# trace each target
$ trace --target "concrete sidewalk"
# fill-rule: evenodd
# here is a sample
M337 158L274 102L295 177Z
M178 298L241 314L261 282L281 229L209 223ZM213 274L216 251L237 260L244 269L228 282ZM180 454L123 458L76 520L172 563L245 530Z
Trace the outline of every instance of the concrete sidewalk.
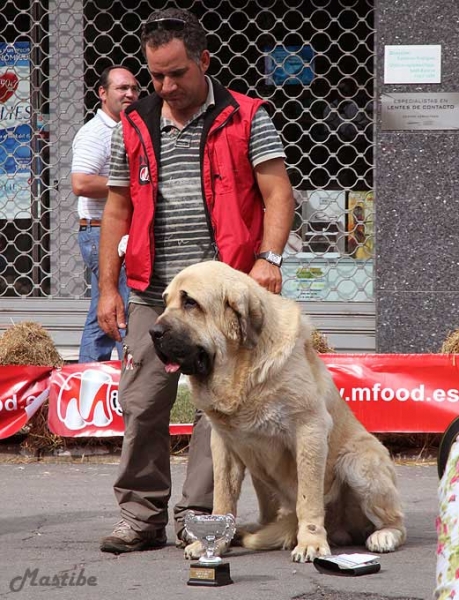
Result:
M0 524L0 598L34 598L127 600L141 598L159 599L198 598L281 600L293 599L348 600L416 599L431 600L434 586L436 537L435 522L437 511L437 475L435 465L396 466L407 519L408 543L395 553L380 556L381 572L352 578L321 574L310 564L293 564L287 551L253 553L237 547L229 555L233 585L217 588L187 586L189 563L183 559L183 551L175 549L172 525L168 526L169 543L164 549L117 556L101 553L98 548L99 539L110 532L118 518L112 487L117 468L116 464L40 462L25 464L0 464L2 510ZM240 502L239 516L242 521L257 520L256 497L247 481ZM172 459L173 491L171 506L179 496L187 465L184 459ZM68 584L58 589L45 585L54 579ZM361 551L365 549L345 548L334 553Z

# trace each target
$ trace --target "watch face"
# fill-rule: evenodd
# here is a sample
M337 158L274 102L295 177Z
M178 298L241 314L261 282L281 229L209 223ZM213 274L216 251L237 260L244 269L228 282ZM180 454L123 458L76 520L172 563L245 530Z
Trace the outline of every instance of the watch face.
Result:
M279 267L282 261L282 257L277 254L274 254L274 252L269 252L268 254L268 258L269 262L271 262Z
M276 254L273 252L269 252L267 256L267 260L277 266L281 266L282 262L282 258L280 255Z
M261 253L257 255L258 258L262 258L274 265L280 267L282 264L283 260L282 256L275 253L271 251L267 251Z

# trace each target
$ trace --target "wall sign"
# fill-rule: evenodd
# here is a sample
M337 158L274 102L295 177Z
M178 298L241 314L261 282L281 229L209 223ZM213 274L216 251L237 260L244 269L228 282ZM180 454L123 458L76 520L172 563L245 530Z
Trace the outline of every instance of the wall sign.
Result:
M381 95L381 130L459 130L459 93L392 93Z
M393 83L397 84L430 83L441 83L441 45L385 45L384 73L384 83L387 84Z

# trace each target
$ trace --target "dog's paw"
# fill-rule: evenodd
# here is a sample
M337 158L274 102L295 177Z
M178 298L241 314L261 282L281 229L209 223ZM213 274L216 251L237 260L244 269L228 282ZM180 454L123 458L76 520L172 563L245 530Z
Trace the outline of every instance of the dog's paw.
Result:
M192 560L198 559L206 553L205 548L201 541L198 540L185 547L184 554L185 559ZM218 557L228 552L229 544L223 540L219 540L216 545L214 555Z
M185 559L192 560L198 559L205 554L205 550L203 544L198 540L193 542L185 547L184 551L184 555Z
M330 548L326 540L319 540L312 544L303 545L298 543L291 553L292 561L299 563L312 562L316 557L325 556L331 554Z
M329 555L331 552L329 547L327 543L319 546L309 546L305 547L298 545L295 547L291 554L293 562L302 563L308 562L312 562L317 557Z
M293 562L297 562L302 563L307 562L311 562L317 557L324 556L330 554L330 548L327 539L327 534L325 528L312 523L300 523L298 530L298 539L297 544L291 553Z
M397 529L389 528L384 528L386 529L377 530L368 537L366 541L366 546L369 551L377 553L385 553L392 552L403 543L405 537L403 532Z

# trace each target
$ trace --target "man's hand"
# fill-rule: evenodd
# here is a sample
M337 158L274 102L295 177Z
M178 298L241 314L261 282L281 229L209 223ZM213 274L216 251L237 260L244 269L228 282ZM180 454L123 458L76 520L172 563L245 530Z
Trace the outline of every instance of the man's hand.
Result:
M117 341L121 341L120 329L126 329L126 316L122 298L119 293L118 288L119 277L123 261L118 252L118 246L123 236L128 235L133 211L129 187L109 187L109 192L102 219L102 225L100 235L99 262L99 288L100 292L97 313L99 326L108 336Z
M257 259L255 262L253 267L249 274L252 278L256 280L258 283L269 291L279 295L282 288L282 276L280 268L263 259Z
M99 326L110 337L119 342L122 340L119 329L126 329L126 322L125 309L122 298L117 289L112 292L99 295L98 309L97 312Z

